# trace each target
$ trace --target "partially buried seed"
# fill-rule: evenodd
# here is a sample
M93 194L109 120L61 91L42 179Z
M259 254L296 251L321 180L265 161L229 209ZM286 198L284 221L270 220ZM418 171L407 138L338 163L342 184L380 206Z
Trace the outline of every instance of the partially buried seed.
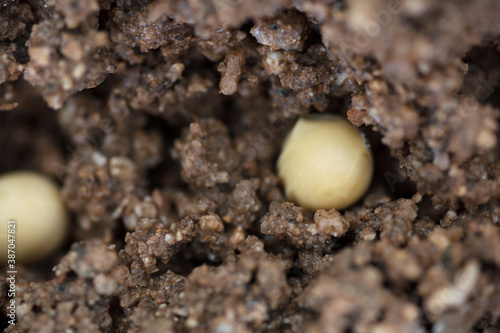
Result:
M338 210L346 208L360 199L368 189L373 175L373 161L370 150L360 132L347 119L334 115L313 115L299 119L290 132L283 145L277 164L278 174L283 184L288 199L310 210L324 209L326 210L334 208Z
M16 262L31 263L46 258L56 250L64 241L68 228L68 215L57 185L48 178L37 173L24 171L8 173L0 176L0 222L1 234L8 235L0 244L0 262L5 262L9 259L15 258ZM8 226L10 220L10 224L16 227ZM9 258L7 253L12 254ZM11 243L15 244L8 247Z

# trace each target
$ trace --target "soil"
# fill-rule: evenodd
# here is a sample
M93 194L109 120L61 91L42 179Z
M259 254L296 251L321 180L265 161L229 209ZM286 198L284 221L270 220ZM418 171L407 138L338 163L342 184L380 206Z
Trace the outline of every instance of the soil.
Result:
M0 274L0 321L7 332L400 332L411 333L500 332L500 165L498 120L500 113L500 4L497 0L471 1L431 0L405 1L395 0L188 0L0 0L0 173L21 169L36 170L57 180L72 217L70 234L64 247L47 260L35 265L17 265L16 326L7 324L8 284L4 268ZM286 200L274 166L283 140L297 118L310 113L341 113L368 136L375 159L375 178L365 198L345 211L309 211Z

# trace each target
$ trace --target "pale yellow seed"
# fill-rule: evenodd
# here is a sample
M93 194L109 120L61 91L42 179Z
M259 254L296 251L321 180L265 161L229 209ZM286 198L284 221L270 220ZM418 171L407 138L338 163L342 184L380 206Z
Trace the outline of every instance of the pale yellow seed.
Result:
M373 160L369 149L361 133L345 118L334 115L315 115L299 119L290 132L283 145L281 153L277 163L278 174L283 184L287 198L299 205L311 210L323 209L328 210L334 208L338 210L346 208L358 201L365 193L370 185L373 174Z
M15 233L11 233L15 238L15 257L16 263L31 263L46 258L56 250L64 241L68 228L68 215L57 185L46 177L35 172L11 172L0 176L0 235L5 235L0 241L0 261L4 263L8 260L9 229L14 230L8 227L8 220L15 220Z

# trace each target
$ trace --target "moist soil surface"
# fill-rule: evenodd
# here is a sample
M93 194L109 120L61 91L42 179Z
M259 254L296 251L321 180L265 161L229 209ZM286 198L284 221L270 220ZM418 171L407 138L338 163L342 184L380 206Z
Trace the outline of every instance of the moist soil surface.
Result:
M472 1L430 0L407 1L365 0L157 0L153 1L109 0L0 0L0 173L18 170L35 170L56 180L71 215L70 232L63 247L42 263L17 266L16 325L9 325L6 268L0 274L0 321L8 332L355 332L420 333L500 332L500 165L498 120L500 113L500 2L496 0ZM375 163L374 180L365 196L349 209L309 211L286 199L275 166L284 138L298 117L314 113L341 114L364 132L371 145Z

